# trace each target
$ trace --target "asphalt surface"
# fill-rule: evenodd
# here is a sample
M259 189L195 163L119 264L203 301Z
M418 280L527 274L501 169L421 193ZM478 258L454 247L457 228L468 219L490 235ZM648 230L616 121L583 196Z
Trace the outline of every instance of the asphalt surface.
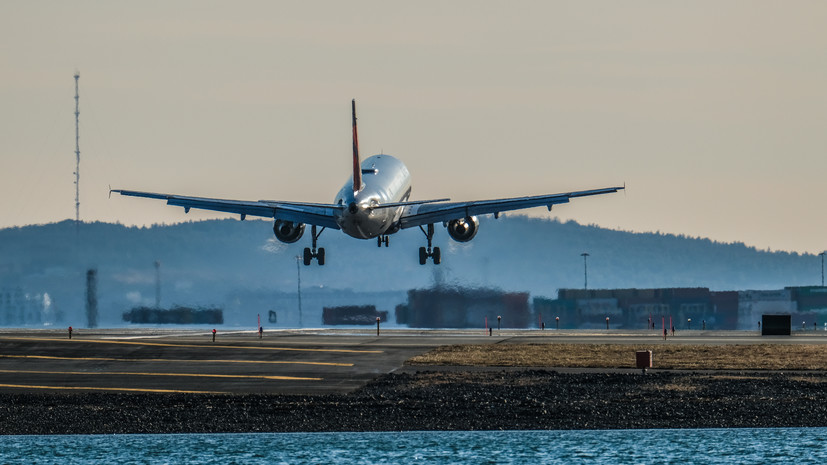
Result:
M458 344L578 343L589 344L610 343L647 344L827 344L827 332L799 332L789 337L762 337L756 332L683 331L665 341L658 331L581 331L493 330L493 336L481 330L383 330L378 337L374 330L336 329L266 331L262 338L255 331L219 331L214 343L208 330L117 329L107 330L76 330L70 340L66 331L48 330L0 330L0 392L14 393L27 392L100 392L274 394L341 394L353 391L380 375L398 370L407 359L442 345Z

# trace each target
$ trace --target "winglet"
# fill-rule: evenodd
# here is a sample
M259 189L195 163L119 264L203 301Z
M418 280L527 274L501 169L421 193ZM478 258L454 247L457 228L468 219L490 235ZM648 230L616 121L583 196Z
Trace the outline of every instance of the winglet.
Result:
M352 101L352 128L353 150L353 192L355 193L360 191L362 187L361 172L361 165L359 157L358 148L357 122L355 104L355 98Z

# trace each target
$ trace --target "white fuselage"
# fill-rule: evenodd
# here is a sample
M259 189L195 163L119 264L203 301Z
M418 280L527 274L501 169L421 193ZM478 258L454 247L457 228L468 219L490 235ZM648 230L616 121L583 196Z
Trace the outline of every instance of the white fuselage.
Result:
M346 183L337 195L334 202L345 207L336 218L337 223L344 233L355 238L367 239L396 232L398 228L398 223L403 210L402 206L375 208L381 205L407 201L411 192L410 172L401 161L391 156L382 154L372 156L361 162L361 189L357 192L353 192L353 177Z

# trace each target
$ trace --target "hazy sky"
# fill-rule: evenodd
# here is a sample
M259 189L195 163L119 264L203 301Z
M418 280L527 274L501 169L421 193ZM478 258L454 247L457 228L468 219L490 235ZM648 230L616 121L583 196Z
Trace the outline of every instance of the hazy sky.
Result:
M350 100L356 97L362 154L387 153L401 158L412 172L415 199L449 197L460 200L549 193L627 184L627 193L577 200L551 212L561 219L633 231L657 231L741 242L764 249L817 253L827 248L827 185L827 2L729 1L629 1L273 2L159 2L11 1L0 2L0 227L74 219L74 71L81 72L81 218L132 224L165 223L224 215L190 212L147 199L107 197L108 187L230 198L331 202L350 170ZM549 217L542 207L526 214Z

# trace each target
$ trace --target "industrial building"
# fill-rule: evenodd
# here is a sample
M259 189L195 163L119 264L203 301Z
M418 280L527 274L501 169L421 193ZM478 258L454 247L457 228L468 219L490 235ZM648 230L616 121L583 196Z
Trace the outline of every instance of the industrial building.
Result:
M801 324L800 329L814 329L827 323L827 287L811 286L807 287L789 287L779 290L712 291L707 288L619 289L588 290L584 289L559 289L557 299L533 298L533 308L538 320L557 325L557 317L560 329L591 328L606 328L608 317L610 327L620 329L644 329L651 326L681 329L758 330L758 323L765 314L790 314L794 325Z
M496 327L498 316L503 327L514 328L528 328L531 324L532 316L528 302L529 294L524 292L504 292L499 290L446 287L439 286L431 289L416 289L408 291L408 303L396 306L396 324L419 328L471 328Z
M381 322L387 322L388 315L388 311L377 311L374 305L352 305L346 306L323 307L322 320L323 325L374 325L378 319Z
M56 310L48 293L30 293L19 287L14 288L0 289L0 326L14 326L47 325L62 323L63 317L62 313Z

